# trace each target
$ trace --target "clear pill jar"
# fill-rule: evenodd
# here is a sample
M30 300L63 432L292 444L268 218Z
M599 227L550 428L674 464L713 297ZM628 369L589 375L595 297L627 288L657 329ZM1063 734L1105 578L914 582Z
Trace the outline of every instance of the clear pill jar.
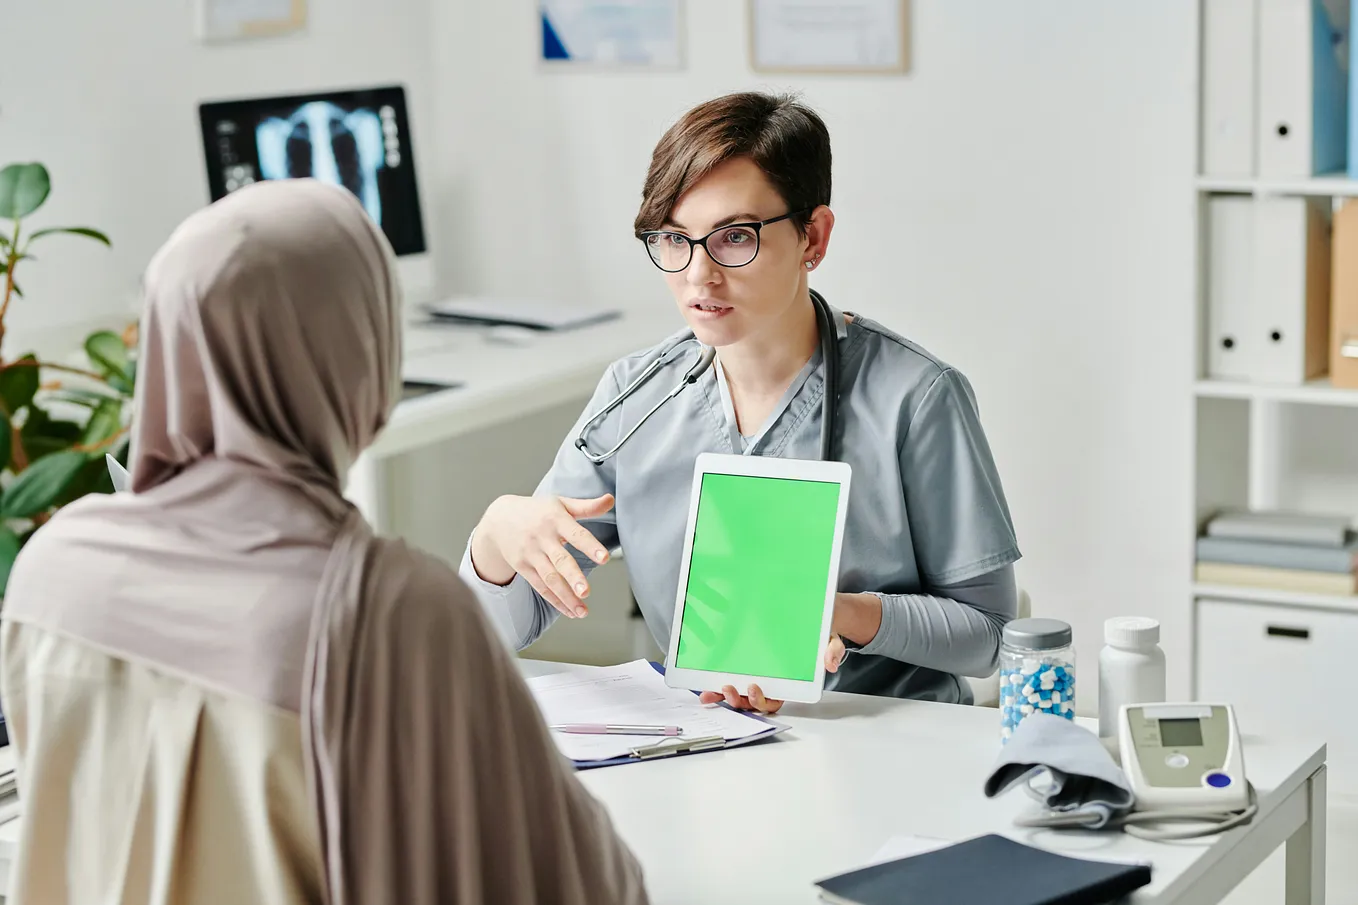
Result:
M1050 618L1028 618L1009 622L1003 629L999 673L999 699L1002 741L1007 741L1024 718L1035 713L1048 713L1070 719L1075 717L1075 658L1070 624Z

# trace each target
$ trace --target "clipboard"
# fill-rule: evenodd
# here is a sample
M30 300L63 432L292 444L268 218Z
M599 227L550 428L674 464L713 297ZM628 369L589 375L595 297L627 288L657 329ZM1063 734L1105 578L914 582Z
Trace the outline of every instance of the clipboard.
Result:
M632 748L630 756L596 760L572 761L577 771L620 765L640 763L676 756L682 756L726 749L767 741L790 728L763 715L748 711L740 711L743 716L767 724L767 729L757 734L728 742L720 736L690 738L667 738L657 742ZM663 676L666 670L662 664L648 661L651 667ZM733 709L723 702L717 706Z

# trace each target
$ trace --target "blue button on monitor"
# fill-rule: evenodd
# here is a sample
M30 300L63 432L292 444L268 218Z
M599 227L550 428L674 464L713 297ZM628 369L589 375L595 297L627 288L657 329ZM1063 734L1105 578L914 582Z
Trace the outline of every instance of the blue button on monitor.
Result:
M1222 773L1210 773L1206 778L1207 784L1215 788L1225 788L1229 786L1232 781L1229 775Z

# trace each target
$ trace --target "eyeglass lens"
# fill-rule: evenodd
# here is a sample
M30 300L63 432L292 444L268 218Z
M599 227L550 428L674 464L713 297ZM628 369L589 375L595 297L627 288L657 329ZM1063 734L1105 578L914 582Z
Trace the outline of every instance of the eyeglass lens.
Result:
M705 246L713 260L724 266L737 267L749 264L758 252L759 237L757 229L744 226L733 226L720 229L706 237ZM679 272L687 267L694 252L694 245L703 240L692 240L681 234L669 232L650 234L646 241L646 247L654 263L666 272Z

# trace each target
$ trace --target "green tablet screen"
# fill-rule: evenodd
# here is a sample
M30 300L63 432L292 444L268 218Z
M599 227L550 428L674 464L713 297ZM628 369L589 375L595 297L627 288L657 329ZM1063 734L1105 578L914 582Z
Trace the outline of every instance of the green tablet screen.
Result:
M830 482L707 473L702 479L675 666L679 668L812 681L821 645L821 624L832 553L841 485Z

